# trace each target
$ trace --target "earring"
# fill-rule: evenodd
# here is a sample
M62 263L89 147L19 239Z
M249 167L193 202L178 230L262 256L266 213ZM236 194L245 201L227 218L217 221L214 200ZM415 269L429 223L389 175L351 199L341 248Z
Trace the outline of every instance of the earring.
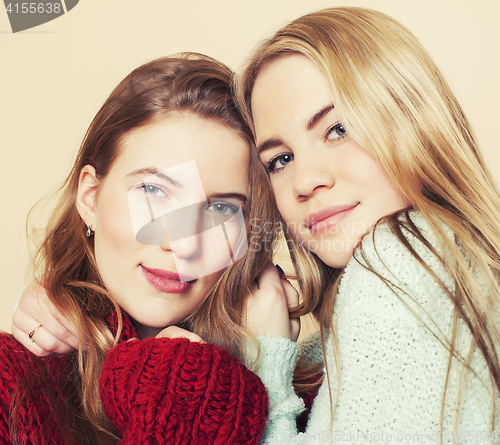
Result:
M88 229L85 236L90 237L94 235L94 231L92 229L92 225L91 223L88 227Z

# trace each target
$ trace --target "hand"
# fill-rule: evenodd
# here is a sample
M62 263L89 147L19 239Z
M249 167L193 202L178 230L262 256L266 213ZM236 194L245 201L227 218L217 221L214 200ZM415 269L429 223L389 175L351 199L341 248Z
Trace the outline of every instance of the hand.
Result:
M176 326L169 326L161 331L160 333L156 335L156 338L168 338L172 339L177 338L186 338L192 342L196 342L202 344L206 343L201 337L196 334Z
M55 353L66 353L78 348L78 332L75 326L71 324L49 299L44 289L38 283L34 282L29 285L22 293L21 298L14 314L11 331L14 337L18 341L30 351L34 354L40 357ZM29 335L38 325L42 325L34 334L30 340Z
M300 319L290 319L288 309L298 305L298 293L292 285L285 279L281 279L276 268L272 263L268 263L256 279L257 282L252 289L247 301L247 310L246 327L256 334L261 334L271 336L278 336L291 339L296 342L300 331Z

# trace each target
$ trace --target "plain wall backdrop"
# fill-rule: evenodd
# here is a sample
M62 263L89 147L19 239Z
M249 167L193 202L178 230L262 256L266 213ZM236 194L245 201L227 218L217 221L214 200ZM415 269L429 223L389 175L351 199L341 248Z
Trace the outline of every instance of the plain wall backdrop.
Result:
M500 87L500 60L498 47L500 40L500 0L494 0L247 0L142 0L81 0L75 8L60 18L29 30L13 34L5 10L0 11L0 150L1 188L0 249L0 329L10 331L11 316L16 298L27 280L28 250L25 225L28 210L43 197L57 188L71 168L78 147L91 120L114 87L134 68L149 60L181 51L194 51L208 54L237 69L256 44L288 21L313 10L342 5L374 8L391 15L407 26L425 45L448 79L474 126L486 159L498 182L500 178L500 156L498 152Z

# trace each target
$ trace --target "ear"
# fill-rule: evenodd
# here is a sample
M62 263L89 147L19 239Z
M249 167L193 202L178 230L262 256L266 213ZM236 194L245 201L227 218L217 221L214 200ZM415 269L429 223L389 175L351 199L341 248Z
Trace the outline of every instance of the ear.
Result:
M87 226L93 224L95 229L95 216L96 208L95 208L98 183L99 182L97 178L95 168L90 165L86 165L80 172L78 188L76 200L76 207L82 219Z

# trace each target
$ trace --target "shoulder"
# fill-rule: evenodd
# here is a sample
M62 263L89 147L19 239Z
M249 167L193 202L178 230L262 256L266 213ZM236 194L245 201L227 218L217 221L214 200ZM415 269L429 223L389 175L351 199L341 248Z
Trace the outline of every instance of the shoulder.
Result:
M0 371L2 378L2 380L9 381L13 380L15 375L20 373L25 370L30 366L30 362L36 358L30 352L14 339L12 335L7 333L0 333Z
M434 332L446 332L453 316L453 305L445 291L453 291L453 282L442 259L440 244L424 217L419 212L409 212L410 224L403 220L399 226L399 233L395 232L387 223L379 225L363 239L360 246L346 268L340 283L337 305L337 313L342 317L369 322L377 319L393 326L400 325L406 329L410 326L421 327L425 326ZM452 232L444 227L445 236L454 237Z
M20 434L19 441L25 443L49 443L48 436L51 443L62 443L61 435L54 409L54 401L64 397L68 380L68 365L71 360L70 355L53 355L45 357L37 357L21 345L10 334L0 333L0 443L11 443L10 433L15 430ZM18 406L16 419L11 418L12 402Z
M11 334L5 333L0 333L0 388L4 391L17 387L19 382L24 381L47 377L53 382L57 382L59 377L66 374L68 363L68 354L63 355L57 354L44 357L38 357L33 354L17 341Z
M442 284L448 289L452 290L453 283L444 263L441 244L422 214L415 212L408 212L408 220L401 217L396 229L390 227L388 223L380 224L371 232L365 236L346 268L341 283L341 290L348 282L357 281L361 287L365 286L386 287L398 294L429 293L427 294L443 293ZM451 238L455 235L444 226L444 235Z
M451 285L441 258L443 254L439 240L422 214L418 212L410 212L398 218L398 223L393 228L387 223L380 224L371 232L363 238L360 248L356 251L350 264L357 263L365 268L369 268L385 277L408 283L414 282L416 278L421 279L421 274L415 277L415 270L433 272L440 279ZM442 227L446 237L453 238L453 234L448 228Z
M60 376L65 374L67 369L67 355L61 355L57 354L44 357L38 357L33 354L17 341L11 334L5 333L0 333L0 387L2 391L9 390L16 387L18 382L36 379L43 375L56 382Z
M447 347L453 335L460 332L460 341L469 348L471 339L466 326L459 324L459 331L453 331L454 306L448 295L453 291L453 282L448 273L448 264L444 263L440 240L420 213L410 212L415 227L403 223L399 234L386 224L381 225L364 238L358 252L348 265L341 280L333 318L336 331L341 372L338 417L338 425L366 424L369 420L381 430L417 431L421 429L439 429L439 421L444 394L456 395L465 374L461 360L450 361L450 353ZM481 412L477 399L479 384L467 384L462 394L467 422L483 425L478 419ZM336 374L333 346L326 350L331 376ZM487 372L486 362L477 360L473 368ZM441 233L454 239L454 233L442 226ZM328 404L328 393L323 391L320 400ZM453 413L453 400L445 399ZM331 383L332 392L337 388Z
M11 402L11 398L15 391L21 376L26 374L29 367L29 352L20 345L10 334L4 333L0 333L0 441L3 439L6 443L10 443L9 415Z

